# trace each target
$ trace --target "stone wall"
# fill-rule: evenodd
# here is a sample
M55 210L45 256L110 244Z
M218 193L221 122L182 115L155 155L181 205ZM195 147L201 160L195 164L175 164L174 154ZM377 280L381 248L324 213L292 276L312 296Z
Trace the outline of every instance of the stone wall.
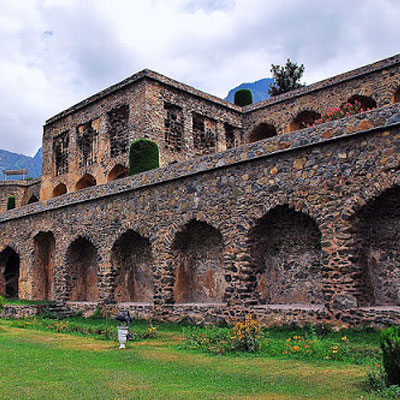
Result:
M293 91L244 107L244 118L243 123L245 130L245 140L249 142L269 137L273 134L282 134L303 128L305 123L313 124L314 119L325 113L331 108L338 107L353 98L365 103L364 110L368 108L385 106L399 101L398 95L400 86L400 55L395 56L366 66Z
M6 181L0 182L0 212L7 211L7 201L9 196L14 196L16 199L16 207L20 207L27 204L30 204L39 200L40 196L40 179L36 179L31 181Z
M400 307L394 295L398 290L395 269L377 275L383 282L377 291L391 300L365 303L365 277L368 266L363 262L358 250L359 237L365 238L367 232L385 224L393 216L393 224L387 227L387 242L397 252L393 238L396 234L396 209L390 210L387 205L397 201L397 191L384 193L400 185L400 104L395 104L325 124L176 164L16 209L0 215L0 276L14 251L19 257L19 296L28 299L35 298L37 258L41 257L34 239L41 232L54 236L54 252L45 263L52 266L54 298L60 302L69 300L98 301L112 305L119 295L118 289L127 279L135 283L132 297L126 307L139 309L160 319L206 321L228 320L253 311L266 325L276 321L306 321L360 324L365 314L370 324L400 323ZM89 254L91 269L83 284L74 282L75 273ZM367 254L381 252L374 235L368 235ZM270 280L282 281L282 274L287 278L277 293L272 291ZM374 258L386 269L388 255ZM85 287L83 298L73 294L77 287ZM382 289L390 278L392 287L389 294ZM179 290L179 281L189 283L183 292ZM150 275L152 279L151 288L144 285ZM120 272L126 261L125 272Z
M129 146L134 140L145 137L156 142L160 150L160 165L163 166L212 152L224 150L241 142L241 108L206 94L150 71L145 70L125 81L100 93L48 120L44 128L43 143L43 172L41 194L41 199L46 200L53 197L127 176L129 160ZM196 135L201 138L195 142L193 136L193 115L205 120L204 134Z

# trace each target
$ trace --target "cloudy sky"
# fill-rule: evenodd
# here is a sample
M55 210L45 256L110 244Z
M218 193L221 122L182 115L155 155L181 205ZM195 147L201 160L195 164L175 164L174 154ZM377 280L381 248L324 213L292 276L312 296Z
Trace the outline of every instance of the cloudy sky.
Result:
M230 89L243 82L251 82L270 75L270 64L284 64L287 57L306 66L304 80L308 84L369 63L400 53L400 0L108 0L0 0L0 90L2 101L0 112L0 148L33 156L41 144L42 127L46 119L79 101L145 68L149 68L223 98Z

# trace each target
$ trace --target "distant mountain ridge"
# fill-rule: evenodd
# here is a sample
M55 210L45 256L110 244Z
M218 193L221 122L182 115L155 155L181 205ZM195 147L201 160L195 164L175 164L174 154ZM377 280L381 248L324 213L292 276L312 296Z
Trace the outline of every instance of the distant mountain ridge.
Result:
M11 152L4 150L0 150L0 169L1 179L5 179L4 178L3 170L20 169L27 169L28 171L27 177L34 178L40 177L42 173L42 147L37 152L34 157L30 157L25 155ZM9 177L9 179L18 179L23 177Z
M257 81L249 83L243 83L233 89L230 90L225 100L230 101L228 102L234 103L234 94L237 90L242 89L247 89L251 90L253 97L253 103L258 102L269 98L268 91L269 87L273 82L273 78L264 78Z

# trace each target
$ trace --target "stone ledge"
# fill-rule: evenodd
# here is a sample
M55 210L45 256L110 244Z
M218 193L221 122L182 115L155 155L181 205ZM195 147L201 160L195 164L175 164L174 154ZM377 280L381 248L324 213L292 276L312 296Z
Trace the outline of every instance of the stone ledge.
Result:
M381 107L368 112L355 115L315 126L284 135L276 136L250 144L246 144L230 150L201 157L149 171L112 182L80 190L54 198L44 202L38 202L8 211L0 214L0 222L16 219L91 201L168 182L186 178L191 176L252 161L298 150L323 145L331 142L362 135L369 134L384 130L389 130L400 125L400 103L392 105Z

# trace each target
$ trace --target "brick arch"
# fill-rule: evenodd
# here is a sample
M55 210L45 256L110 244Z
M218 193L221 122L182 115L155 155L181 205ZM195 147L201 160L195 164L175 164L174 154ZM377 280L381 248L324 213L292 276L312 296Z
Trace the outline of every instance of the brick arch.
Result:
M100 260L98 248L94 245L92 240L88 236L78 235L75 239L71 240L65 252L64 261L66 276L66 299L73 301L97 301L99 298L98 266Z
M153 298L153 274L154 270L152 250L149 239L143 236L136 231L128 229L117 238L114 243L111 250L111 259L113 267L114 284L113 287L113 297L116 302L152 302Z
M296 211L286 204L273 207L264 215L260 218L249 232L248 237L248 247L250 262L251 277L247 279L252 283L248 285L248 290L255 293L255 297L260 304L275 304L298 303L304 304L317 303L323 303L323 288L321 268L321 244L322 234L315 220L301 211Z
M0 295L6 297L14 297L18 298L19 292L20 261L20 253L11 245L7 245L0 253Z
M225 291L226 287L224 261L224 246L223 237L220 231L206 222L193 219L186 223L182 228L175 236L171 246L171 252L173 256L174 282L174 298L176 303L222 303L225 299Z
M289 125L289 131L292 132L303 129L307 128L307 125L312 125L317 119L321 118L321 114L317 111L308 109L302 109L304 110L299 110L297 114L292 116L292 118Z

